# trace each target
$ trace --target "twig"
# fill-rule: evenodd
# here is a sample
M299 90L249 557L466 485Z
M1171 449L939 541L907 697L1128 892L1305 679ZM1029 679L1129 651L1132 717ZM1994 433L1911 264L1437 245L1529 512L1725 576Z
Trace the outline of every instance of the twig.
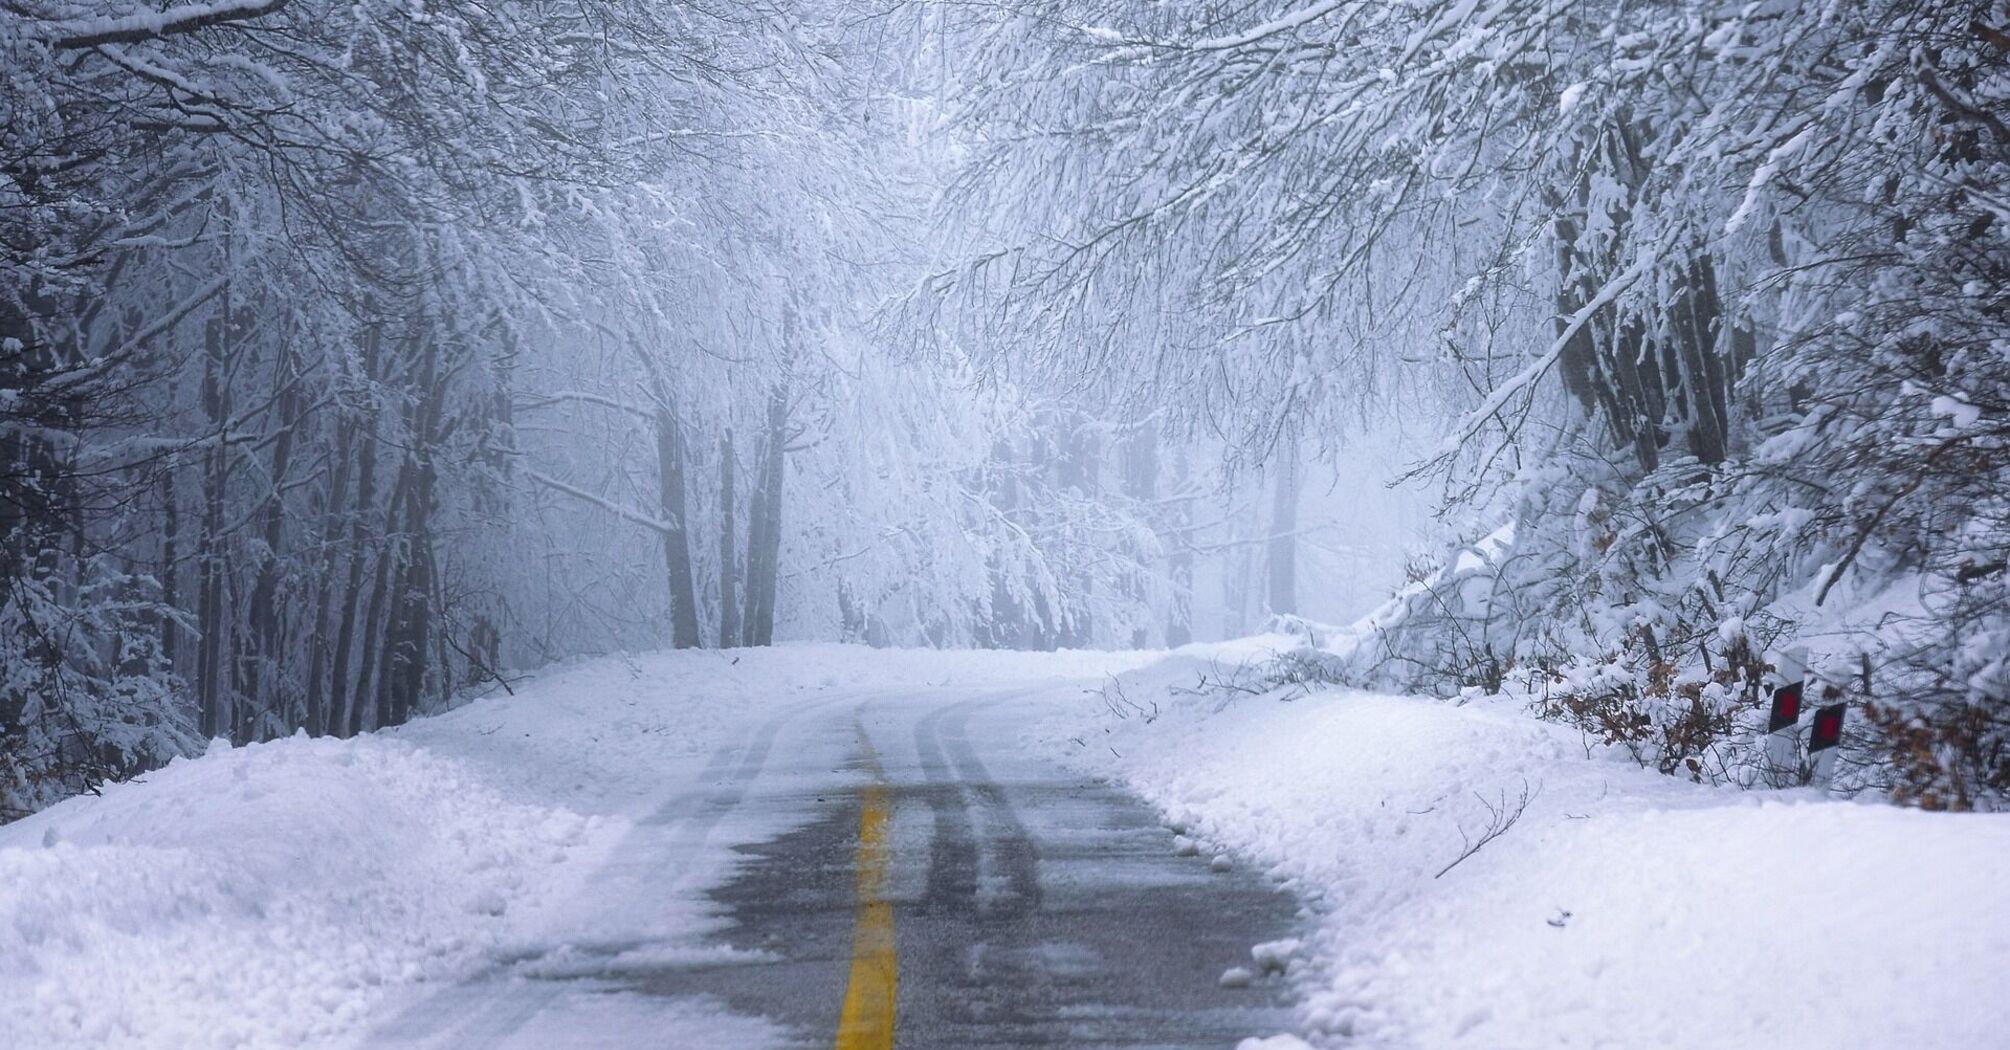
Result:
M1513 805L1507 802L1503 788L1497 805L1475 792L1475 796L1489 812L1489 821L1486 831L1476 840L1469 839L1461 825L1460 831L1465 847L1461 854L1434 875L1434 879L1440 878L1466 859L1503 834L1517 823L1532 800L1540 794L1540 785L1532 792L1524 777L1520 797Z

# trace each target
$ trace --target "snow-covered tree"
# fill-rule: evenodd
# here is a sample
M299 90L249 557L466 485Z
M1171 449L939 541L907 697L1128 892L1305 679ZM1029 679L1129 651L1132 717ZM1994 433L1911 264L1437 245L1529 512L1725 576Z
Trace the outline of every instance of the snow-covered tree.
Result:
M1170 6L1114 0L1034 0L959 11L951 21L967 68L959 96L969 158L947 219L967 247L917 298L993 338L998 367L1117 381L1263 458L1287 425L1340 435L1363 400L1403 385L1436 391L1450 422L1434 458L1483 543L1444 571L1486 575L1484 587L1446 578L1409 596L1402 622L1360 657L1411 685L1500 687L1509 672L1525 674L1556 710L1639 745L1658 762L1736 776L1717 744L1750 720L1763 646L1797 635L1832 635L1830 681L1873 702L1881 735L1866 754L1922 803L1966 805L2003 790L2001 635L2002 460L1989 427L2002 338L2004 7L1900 2L1841 5L1691 3L1596 7L1556 0L1390 5L1344 0ZM1894 602L1893 587L1909 595L1908 629L1875 631L1832 608Z

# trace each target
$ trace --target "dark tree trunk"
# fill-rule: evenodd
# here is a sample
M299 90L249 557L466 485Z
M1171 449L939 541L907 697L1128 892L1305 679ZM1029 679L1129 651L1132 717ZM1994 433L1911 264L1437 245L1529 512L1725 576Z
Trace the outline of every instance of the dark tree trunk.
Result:
M1714 465L1724 461L1729 451L1731 411L1731 384L1735 381L1736 353L1719 352L1718 337L1722 323L1722 306L1717 287L1714 262L1699 250L1680 284L1670 314L1669 335L1672 344L1664 355L1674 373L1666 385L1677 392L1679 417L1686 421L1690 450L1702 463Z
M280 671L283 657L281 615L277 599L284 541L284 490L291 467L291 457L301 408L289 356L287 364L275 370L279 430L273 436L266 497L260 512L263 547L259 554L256 578L247 607L250 653L242 679L247 685L247 693L267 710L276 712L285 724L300 724L305 720L304 703L297 695L283 695L288 685Z
M354 735L362 719L360 689L368 674L356 675L356 636L361 625L369 552L373 549L366 523L375 506L375 474L377 445L374 413L364 413L343 423L359 446L355 495L345 508L339 501L331 505L347 515L349 521L346 575L331 666L330 706L333 716L331 730L340 736ZM365 377L374 379L382 341L381 329L373 325L363 337L363 365ZM370 651L365 634L364 653Z
M221 306L207 322L204 329L205 361L201 395L205 418L215 441L203 456L203 505L197 562L198 576L198 624L196 682L200 730L207 739L217 737L231 730L231 713L227 708L225 647L229 621L225 607L224 523L225 519L225 488L228 472L228 443L222 440L230 409L224 374L227 366L230 312L228 291Z
M1167 648L1178 648L1192 642L1192 594L1194 559L1192 550L1183 543L1171 557L1170 570L1171 593L1164 643Z
M1238 637L1246 633L1259 570L1255 540L1262 526L1260 513L1251 510L1231 518L1235 543L1221 555L1222 569L1221 573L1223 618L1221 629L1224 637ZM1249 542L1241 542L1245 536L1251 537Z
M1027 629L1028 613L1016 595L1010 573L1011 568L994 553L988 566L991 593L988 612L978 623L975 633L975 644L987 648L1008 648L1020 645ZM1022 519L1019 468L1014 448L1008 439L1001 438L994 441L987 470L991 478L990 497L993 506L1003 520L1018 524Z
M392 608L381 673L383 702L376 726L398 725L408 720L423 700L430 645L435 564L430 533L422 521L415 527L411 526L393 545L396 550ZM413 505L422 499L417 481L406 498L407 517L417 512Z
M686 479L686 454L681 424L671 409L667 391L659 387L655 423L659 473L659 503L665 527L662 535L672 627L672 645L676 648L695 648L702 644L697 614L696 587L687 526Z
M336 448L321 537L322 548L312 589L314 613L313 626L308 638L309 663L306 675L305 727L310 735L319 736L333 731L327 680L331 650L326 638L335 578L336 548L335 538L340 534L354 452L353 426L346 418L339 415L335 419Z
M787 392L778 386L770 393L765 440L756 491L752 495L752 518L749 535L745 629L745 644L760 646L772 645L779 576L782 500L782 489L785 479L788 408Z
M375 727L403 724L422 697L430 626L430 598L432 587L432 551L424 504L427 466L421 454L413 454L402 465L387 512L387 528L390 538L384 560L388 568L389 622L381 640L379 700Z
M398 557L393 547L397 541L379 535L377 539L376 569L362 623L359 663L344 735L353 736L382 723L382 692L379 667L382 647L385 603L393 585L393 570ZM391 505L397 501L394 493Z
M0 386L16 395L0 407L0 421L19 425L0 426L0 603L10 598L18 580L44 577L51 569L48 553L57 541L63 503L53 497L52 486L60 470L53 445L43 434L64 430L62 403L49 397L43 385L58 368L55 349L41 342L29 317L11 309L0 298ZM28 701L33 689L0 689L0 742L28 718ZM23 653L33 654L36 663L59 659L44 635L25 625L14 640ZM32 311L41 304L32 288L24 298Z
M405 723L424 701L435 616L436 562L431 524L436 504L436 467L433 453L443 439L446 389L440 363L441 341L433 336L433 320L421 313L411 344L414 365L406 430L411 443L402 460L391 503L386 512L386 534L393 537L391 616L381 667L383 697L377 726Z
M1726 331L1714 260L1702 248L1693 249L1686 267L1645 312L1604 304L1567 340L1558 360L1566 390L1594 417L1602 416L1615 447L1629 450L1643 475L1660 467L1664 447L1678 434L1700 463L1719 464L1729 455L1734 407L1731 393L1753 349L1750 331ZM1561 336L1567 319L1591 304L1619 265L1582 236L1590 206L1590 179L1581 182L1573 201L1553 200L1559 215L1555 222L1559 276L1557 333ZM1646 132L1623 119L1595 147L1599 168L1625 187L1637 186L1645 176L1640 144ZM1623 231L1628 217L1623 210L1608 219Z
M180 521L175 469L172 463L162 465L159 483L163 519L160 551L159 574L161 602L167 610L180 609L179 570ZM160 641L162 657L168 667L178 670L180 628L172 615L160 618Z
M721 436L719 490L720 507L719 560L719 648L731 648L740 644L741 634L738 577L740 570L736 548L737 514L736 473L737 469L732 432L729 426Z

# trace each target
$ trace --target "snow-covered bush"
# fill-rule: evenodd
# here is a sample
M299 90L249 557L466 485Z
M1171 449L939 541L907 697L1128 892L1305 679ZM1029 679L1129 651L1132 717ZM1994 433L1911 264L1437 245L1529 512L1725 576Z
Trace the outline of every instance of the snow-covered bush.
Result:
M199 749L177 681L171 677L157 646L159 617L172 614L148 594L148 583L118 571L103 556L76 567L75 575L29 571L0 577L0 823L61 799L156 766Z
M1515 520L1459 551L1436 571L1412 582L1338 644L1346 681L1383 688L1455 696L1467 690L1518 693L1547 716L1576 725L1601 742L1625 746L1644 763L1701 778L1742 779L1746 774L1729 739L1753 725L1764 667L1758 654L1781 633L1773 616L1739 606L1719 578L1698 570L1692 553L1707 546L1707 530L1723 508L1702 483L1672 484L1649 503L1658 514L1637 513L1641 494L1614 491L1617 475L1607 463L1559 457L1521 478ZM1693 459L1668 466L1668 475L1697 474Z

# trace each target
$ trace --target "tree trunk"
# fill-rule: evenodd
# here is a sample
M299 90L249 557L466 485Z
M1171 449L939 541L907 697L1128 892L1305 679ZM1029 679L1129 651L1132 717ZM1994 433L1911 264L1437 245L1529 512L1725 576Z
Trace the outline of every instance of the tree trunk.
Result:
M740 570L736 548L736 461L731 428L727 427L721 436L719 490L720 507L719 560L719 648L731 648L740 644L741 636L738 576Z
M1178 648L1192 642L1192 596L1194 568L1194 554L1190 532L1192 521L1192 500L1188 498L1189 468L1186 453L1182 448L1175 457L1175 488L1180 498L1172 506L1169 523L1171 527L1164 534L1171 551L1169 568L1170 590L1165 637L1166 648Z
M1299 484L1299 450L1294 436L1287 436L1281 444L1268 541L1268 612L1273 615L1288 615L1297 613L1296 535L1298 524Z
M778 586L781 530L782 488L785 478L788 406L786 390L778 386L771 391L768 407L766 433L757 488L753 494L748 556L745 634L745 644L759 646L772 645Z
M394 547L396 539L378 535L376 569L361 627L360 655L352 701L347 710L347 722L344 735L353 736L382 724L382 691L379 672L385 603L394 582L393 571L397 556Z
M312 594L314 617L312 631L308 637L309 661L306 677L305 728L310 735L319 736L333 731L327 682L330 647L326 639L335 571L337 548L335 539L340 533L354 451L353 425L338 413L334 423L336 438L335 463L329 478L329 489L320 539L322 549L314 575Z
M980 619L974 632L974 643L983 648L1012 648L1025 632L1027 612L1015 595L1009 566L995 549L990 555L987 566L991 592L988 613ZM991 503L1001 518L1015 525L1021 521L1018 466L1011 442L1002 437L994 441L987 470Z
M425 700L427 674L437 626L434 599L437 583L437 563L432 525L437 502L435 452L446 435L446 378L454 370L441 368L442 341L433 334L446 324L419 311L410 343L415 369L411 377L406 430L410 443L402 461L392 501L386 512L387 534L395 537L390 621L381 672L383 701L377 726L396 725L406 722Z
M1714 262L1699 250L1676 291L1677 297L1670 311L1669 337L1674 344L1665 355L1674 374L1666 385L1677 393L1681 417L1685 420L1690 451L1704 464L1722 463L1728 454L1730 434L1731 392L1738 362L1734 353L1719 352L1718 337L1722 322L1722 304L1717 287Z
M1230 545L1222 556L1222 636L1229 638L1240 637L1247 632L1250 606L1254 597L1257 573L1255 535L1261 527L1260 515L1255 510L1242 510L1229 519ZM1246 543L1243 537L1251 537Z
M413 476L403 495L403 534L392 545L395 551L390 624L385 636L384 656L381 665L383 701L377 727L404 724L423 701L430 643L435 566L430 530L424 506L430 486L423 476L431 469L422 463L411 468Z
M1100 491L1099 479L1101 443L1090 422L1080 411L1070 412L1062 453L1057 463L1057 483L1062 492L1086 500L1093 500ZM1064 621L1055 638L1055 647L1088 648L1093 644L1095 625L1093 606L1096 578L1093 568L1085 566L1074 574L1073 585L1076 592L1064 613Z
M53 570L52 557L68 506L52 492L61 470L53 442L43 435L69 431L63 400L49 395L43 384L60 369L59 350L40 340L30 314L43 314L41 297L32 284L22 299L30 313L16 312L0 297L0 386L15 396L0 404L0 443L0 601L16 598L12 588L17 579L42 580ZM8 669L18 681L26 681L61 659L48 636L31 623L14 627L15 637L0 641L0 651L11 649L29 657L30 668ZM0 689L0 743L26 724L35 687L19 688Z
M1678 434L1701 463L1720 464L1729 453L1734 386L1751 354L1752 334L1742 331L1726 332L1714 260L1698 247L1650 308L1625 312L1608 303L1574 333L1560 354L1559 369L1568 392L1593 416L1603 415L1614 447L1629 450L1643 475L1660 467L1663 447ZM1554 199L1559 282L1556 328L1560 336L1568 318L1593 301L1619 265L1607 252L1585 242L1582 231L1589 221L1591 179L1579 183L1574 200ZM1646 166L1640 151L1641 129L1623 118L1596 146L1597 172L1628 188L1641 184ZM1628 219L1624 209L1606 218L1622 231Z
M275 370L279 430L273 437L267 491L261 511L261 536L263 543L246 617L252 644L242 680L247 684L247 694L267 709L278 712L284 724L301 724L306 712L294 710L299 697L283 695L287 685L279 671L283 660L281 618L277 597L284 538L284 490L291 465L291 456L301 408L288 354L287 362Z
M164 609L180 609L179 572L179 548L180 530L175 467L171 461L163 464L160 474L160 495L163 517L160 553L160 598ZM160 642L163 661L169 668L179 671L179 626L172 614L160 617Z
M232 726L226 698L224 651L229 620L225 608L225 573L224 556L225 488L228 471L226 428L230 407L224 376L229 352L230 297L227 289L218 310L207 320L204 330L205 362L200 396L211 436L217 439L203 456L203 506L198 547L198 624L196 682L200 731L206 739L227 733Z
M365 523L374 506L377 441L374 414L366 414L345 424L359 446L355 496L345 509L349 519L346 578L334 652L331 661L331 687L329 697L333 719L331 730L338 735L353 735L361 720L359 688L364 675L352 679L356 636L360 623L370 537ZM382 341L381 329L373 324L363 335L363 363L365 378L374 379ZM330 505L341 509L340 502Z
M1124 448L1125 494L1155 519L1160 516L1152 509L1157 496L1159 465L1158 430L1156 420L1150 420L1139 426L1130 436ZM1125 594L1134 608L1149 599L1149 580L1145 570L1151 559L1149 551L1132 550L1133 567L1125 573ZM1150 618L1147 612L1133 629L1131 643L1133 648L1142 649L1150 645Z
M692 563L687 525L686 484L686 454L680 423L671 409L668 394L659 384L655 423L659 473L659 501L665 527L662 535L672 627L673 648L695 648L702 644L697 614L695 577Z

